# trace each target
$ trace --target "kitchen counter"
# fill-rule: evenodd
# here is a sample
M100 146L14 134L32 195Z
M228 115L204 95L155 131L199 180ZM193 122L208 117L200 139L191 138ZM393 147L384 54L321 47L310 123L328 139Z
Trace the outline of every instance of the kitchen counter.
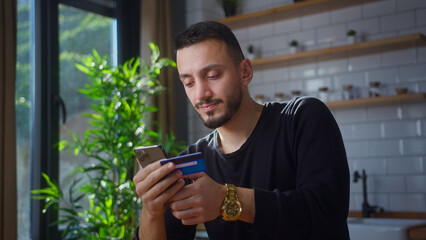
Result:
M374 218L394 218L415 219L426 219L426 212L386 212L386 211L382 213L372 214L371 217ZM424 240L426 240L426 226L422 226L418 227L414 227L408 230L408 235L409 239ZM349 217L362 217L362 215L361 211L349 211Z
M421 227L413 228L408 231L408 235L410 239L426 239L426 226Z

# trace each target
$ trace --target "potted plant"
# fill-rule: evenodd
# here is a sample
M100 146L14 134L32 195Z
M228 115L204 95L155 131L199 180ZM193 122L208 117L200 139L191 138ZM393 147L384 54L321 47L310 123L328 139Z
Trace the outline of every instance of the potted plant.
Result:
M299 46L298 41L294 40L292 40L289 45L290 47L290 53L292 53L293 54L298 52L299 48Z
M165 67L177 65L171 60L166 58L159 58L159 49L155 44L149 43L152 51L151 64L141 63L139 58L126 61L123 65L116 67L109 66L107 57L101 58L95 50L92 55L81 60L83 64L76 64L76 67L91 79L91 83L79 91L91 100L91 111L84 114L88 119L92 128L87 130L81 140L74 132L72 142L61 141L58 145L59 150L67 149L73 151L75 155L82 154L94 163L87 166L80 166L70 172L77 178L66 191L70 197L65 197L65 190L46 175L42 174L47 183L47 188L32 190L33 198L45 201L43 212L52 207L59 212L59 219L55 224L66 225L61 236L65 239L131 239L138 224L138 212L141 207L141 202L134 190L134 184L132 179L138 168L133 151L134 146L158 144L163 137L157 132L146 130L145 119L157 109L146 102L149 97L159 93L163 90L158 78L161 70ZM164 143L165 149L168 153L175 154L182 149L182 145L175 145L174 135L166 135Z
M356 43L356 31L351 29L351 31L350 29L347 33L347 36L348 44L352 44Z
M254 46L250 44L251 45L248 45L247 49L248 55L247 53L247 58L251 60L255 59L255 50Z
M226 17L234 16L236 13L238 2L238 0L218 0L222 7L223 7L225 14Z

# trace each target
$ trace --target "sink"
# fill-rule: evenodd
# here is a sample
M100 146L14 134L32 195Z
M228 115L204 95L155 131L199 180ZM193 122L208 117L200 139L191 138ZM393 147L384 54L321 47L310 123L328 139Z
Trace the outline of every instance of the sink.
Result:
M380 218L348 218L348 226L351 240L409 240L407 230L412 227L426 225L426 220L412 219L402 219Z

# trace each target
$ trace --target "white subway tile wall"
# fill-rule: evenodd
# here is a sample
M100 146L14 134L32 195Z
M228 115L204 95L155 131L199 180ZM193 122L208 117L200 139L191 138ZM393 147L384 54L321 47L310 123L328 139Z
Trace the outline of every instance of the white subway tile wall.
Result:
M302 29L305 30L321 27L328 26L330 23L330 16L329 12L323 12L325 13L314 14L306 16L301 18L302 22Z
M426 176L424 175L409 175L411 176L407 176L407 192L414 193L426 193L426 189L424 188L424 183L426 183ZM423 183L423 184L419 184L419 183Z
M417 26L422 26L426 25L426 9L424 9L416 11L416 20Z
M294 19L289 19L277 21L272 23L274 31L274 34L278 34L285 33L293 32L301 30L301 19L299 18L292 18Z
M416 51L415 47L410 49L396 50L397 51L386 52L382 53L382 63L383 67L392 66L397 66L409 64L415 64L417 61L416 55Z
M349 60L348 64L348 68L351 71L365 70L372 69L377 69L381 64L381 55L379 54L369 54L371 55L362 56L350 57Z
M386 159L387 167L387 173L390 174L422 174L423 172L423 165L424 165L422 157L391 157ZM415 184L424 187L424 181L423 184L420 181Z
M330 109L339 125L345 144L351 176L350 210L360 210L362 202L362 185L352 181L354 171L365 169L368 176L368 199L370 204L378 205L388 211L426 211L426 101L382 106L364 106L347 109ZM347 44L346 32L351 29L357 31L357 41L375 40L415 33L426 34L426 0L380 0L335 10L323 12L236 29L235 33L245 53L248 45L252 43L259 52L259 57L275 56L289 53L289 42L296 39L305 51ZM290 97L292 90L301 90L304 95L317 96L318 87L327 86L330 90L331 100L340 100L342 85L353 84L355 97L368 97L368 82L381 81L381 95L395 95L395 87L407 87L410 92L426 92L426 47L413 45L414 47L319 62L268 69L255 69L254 77L249 89L252 96L262 94L272 101L275 92L281 92ZM187 0L187 25L200 21L221 18L225 15L216 0ZM245 13L293 3L292 0L242 0L238 12ZM193 142L211 131L205 127L192 106L188 104L189 143Z
M379 16L394 14L395 12L395 0L388 0L386 1L381 1L369 3L363 5L363 17L366 18L378 17Z
M411 10L417 9L422 7L426 7L426 1L422 0L398 0L396 1L397 5L397 9L400 11Z
M376 176L369 179L367 177L368 188L370 192L377 193L398 193L405 192L406 188L405 189L406 185L405 177L401 175L376 175Z
M419 81L426 80L426 64L416 64L418 65L413 65L401 67L400 70L400 78L401 82L405 82L410 81L415 82Z
M413 211L422 212L426 211L426 202L424 198L424 193L408 193L400 194L402 193L398 194L389 194L389 208L387 208L393 211Z
M348 31L346 25L344 24L338 24L340 25L335 25L327 26L320 28L316 30L317 36L317 40L318 44L329 43L329 44L340 40L341 41L346 39L346 32Z
M331 21L332 23L351 22L358 20L362 18L362 6L358 5L359 6L355 6L337 10L332 11L331 14Z
M409 28L411 28L415 26L415 11L412 11L408 12L398 13L394 15L385 16L380 18L380 28L382 32L400 30L405 30Z

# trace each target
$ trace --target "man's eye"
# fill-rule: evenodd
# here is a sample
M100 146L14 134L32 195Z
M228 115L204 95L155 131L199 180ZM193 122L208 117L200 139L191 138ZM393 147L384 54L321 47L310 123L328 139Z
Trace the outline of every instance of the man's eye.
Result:
M190 87L195 83L191 82L188 82L183 85L186 87Z
M214 79L218 78L219 74L214 74L216 75L209 75L208 74L207 79Z

